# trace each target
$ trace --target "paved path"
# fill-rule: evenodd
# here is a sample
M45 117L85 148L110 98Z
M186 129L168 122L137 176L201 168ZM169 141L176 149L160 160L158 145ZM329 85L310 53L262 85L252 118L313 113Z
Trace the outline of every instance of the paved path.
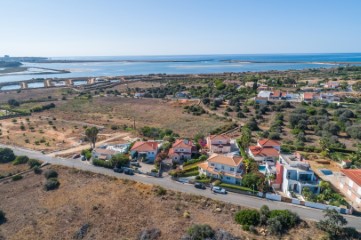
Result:
M300 217L304 219L317 221L323 219L323 212L318 209L314 209L302 206L295 205L282 202L273 201L265 199L242 194L230 193L226 195L214 194L209 189L205 190L200 190L193 187L192 185L179 183L168 178L155 178L143 175L137 175L132 176L116 173L109 169L94 166L86 162L83 162L79 160L57 158L45 155L39 152L0 144L0 147L11 147L16 155L27 155L28 157L38 159L53 164L65 166L107 175L125 179L129 179L148 184L159 185L165 188L175 190L181 192L199 195L221 201L252 208L259 208L263 205L268 205L272 209L287 209L298 213ZM350 227L354 227L359 230L361 230L361 218L356 216L344 215L347 220Z

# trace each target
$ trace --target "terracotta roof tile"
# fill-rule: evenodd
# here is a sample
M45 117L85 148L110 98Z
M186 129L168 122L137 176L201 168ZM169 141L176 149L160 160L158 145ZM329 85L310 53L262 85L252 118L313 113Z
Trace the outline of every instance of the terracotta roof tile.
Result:
M343 169L340 171L344 174L359 186L361 186L361 169Z
M279 141L268 139L259 139L258 142L262 147L277 147L281 145Z
M236 156L229 156L216 154L212 154L208 159L208 162L213 162L222 164L232 166L238 166L242 161L243 160L242 157Z
M279 152L276 149L272 148L264 148L257 146L250 146L249 148L252 153L254 156L271 157L275 157L279 156Z
M131 149L133 151L143 152L154 151L158 149L158 143L156 142L150 142L138 141L140 142L135 142L135 143Z

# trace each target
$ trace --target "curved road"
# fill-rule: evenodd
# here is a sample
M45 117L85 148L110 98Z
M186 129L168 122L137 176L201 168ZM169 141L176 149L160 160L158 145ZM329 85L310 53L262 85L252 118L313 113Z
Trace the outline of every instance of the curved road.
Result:
M116 173L109 169L94 166L88 163L78 160L57 158L46 155L36 151L0 144L0 147L8 147L12 149L16 155L26 155L30 158L38 159L51 164L59 165L76 168L81 170L94 172L119 178L132 180L148 184L158 185L168 189L179 191L181 192L199 195L213 199L246 207L259 209L263 205L268 205L270 209L287 209L298 213L301 218L304 219L316 221L324 219L322 210L291 204L283 202L273 201L262 198L255 197L247 195L233 193L229 193L226 195L215 194L208 190L200 190L195 188L189 184L185 184L174 181L169 178L156 178L137 174L132 176ZM361 230L361 218L359 217L348 215L342 215L348 220L348 226Z

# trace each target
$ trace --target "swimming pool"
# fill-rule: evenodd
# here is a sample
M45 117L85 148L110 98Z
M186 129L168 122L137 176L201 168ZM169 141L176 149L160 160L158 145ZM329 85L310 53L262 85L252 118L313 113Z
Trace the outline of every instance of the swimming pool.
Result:
M266 170L266 166L265 165L261 165L259 166L258 167L259 171L265 171Z
M323 170L319 170L325 175L331 175L334 173L330 170L326 169L321 169Z

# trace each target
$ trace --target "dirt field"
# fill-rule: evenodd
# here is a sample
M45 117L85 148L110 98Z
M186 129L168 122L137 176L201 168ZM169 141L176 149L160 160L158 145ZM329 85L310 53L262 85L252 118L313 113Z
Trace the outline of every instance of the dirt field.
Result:
M58 106L50 111L50 114L60 119L82 121L106 126L106 131L113 132L109 129L112 125L123 126L121 125L133 126L133 120L135 119L136 128L148 126L163 128L168 128L179 134L183 137L192 137L197 133L201 133L205 134L214 129L227 123L226 122L216 119L205 114L201 116L196 116L184 112L184 106L194 104L197 102L188 102L184 103L180 101L170 101L155 99L139 99L115 97L97 97L90 100L82 100L78 99L70 100Z
M4 164L0 164L0 176L7 176L11 174L11 175L28 170L29 168L29 166L25 164L14 165L11 163L8 163Z
M28 174L23 180L0 185L0 208L6 213L7 222L0 227L0 239L72 239L77 231L85 224L90 224L88 231L83 239L135 239L139 232L146 229L157 228L161 231L161 239L167 240L180 238L192 224L199 223L211 225L215 229L223 229L243 239L279 239L274 237L255 235L241 230L240 226L235 223L233 219L234 213L239 207L195 196L168 191L165 196L158 196L155 192L153 186L128 181L118 180L101 175L78 171L73 169L62 168L52 166L58 171L61 184L58 190L46 192L42 189L45 179L43 175ZM282 239L320 239L323 233L319 232L312 223L308 223L308 228L294 229ZM184 217L185 211L189 212L190 218ZM216 212L215 208L221 208L222 212Z

